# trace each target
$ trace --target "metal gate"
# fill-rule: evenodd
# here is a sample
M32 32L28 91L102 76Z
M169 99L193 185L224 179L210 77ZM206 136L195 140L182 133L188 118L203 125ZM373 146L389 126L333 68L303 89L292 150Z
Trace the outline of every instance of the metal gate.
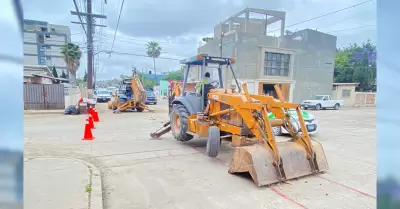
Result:
M24 84L24 109L27 110L51 109L65 109L65 104L64 85L60 84Z

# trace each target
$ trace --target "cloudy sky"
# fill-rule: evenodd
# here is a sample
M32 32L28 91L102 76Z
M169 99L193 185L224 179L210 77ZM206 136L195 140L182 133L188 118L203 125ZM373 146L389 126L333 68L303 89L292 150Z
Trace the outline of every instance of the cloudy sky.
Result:
M287 11L287 25L289 25L362 2L367 0L282 0L278 1L266 0L172 0L168 1L162 0L151 0L141 1L125 0L117 35L113 50L120 52L145 55L145 44L151 40L158 41L163 49L161 57L172 58L168 60L162 59L157 60L157 71L167 71L179 68L179 61L175 60L195 55L201 38L213 34L214 25L247 7ZM23 0L25 18L46 21L55 24L70 25L72 36L72 41L79 43L84 46L85 41L81 25L70 24L71 21L78 21L77 17L70 14L70 10L75 10L72 0L55 1L51 0ZM376 1L372 1L362 5L286 29L291 30L310 28L317 28L321 31L328 32L370 25L374 25L376 21ZM112 77L118 77L122 74L128 74L132 65L147 70L152 68L152 60L145 57L113 54L110 58L105 53L100 53L100 66L97 78L104 79ZM102 23L108 27L101 30L101 33L98 28L95 37L95 45L100 50L110 50L122 0L109 0L107 5L102 6L102 0L93 0L93 6L96 13L104 13L108 18ZM338 46L344 46L354 42L359 43L368 39L375 41L376 37L376 27L368 27L368 28L351 30L331 33L338 36ZM86 66L86 57L84 57L78 76L84 73ZM77 0L80 6L86 0Z

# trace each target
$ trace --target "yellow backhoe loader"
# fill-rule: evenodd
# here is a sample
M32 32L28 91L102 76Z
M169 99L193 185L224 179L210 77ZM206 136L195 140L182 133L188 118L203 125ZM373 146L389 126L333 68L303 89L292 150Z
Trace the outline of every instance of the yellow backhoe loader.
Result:
M114 93L113 100L108 102L108 108L113 110L113 113L123 112L129 109L135 110L141 112L146 109L149 110L149 108L145 105L146 97L146 92L143 86L137 73L133 70L131 79L124 79L122 80L118 91Z
M300 177L318 173L329 169L326 157L322 146L319 142L312 140L309 135L298 104L285 102L279 87L275 86L279 101L270 96L253 95L248 93L246 84L239 85L231 65L235 60L231 58L214 57L200 55L181 63L187 65L182 89L185 89L191 64L200 66L200 75L204 76L205 68L213 64L218 66L219 80L201 85L201 93L191 93L183 91L182 96L176 97L172 102L173 106L170 115L170 121L150 136L156 139L171 130L175 139L179 141L189 141L194 137L207 138L206 153L209 157L216 158L220 150L221 140L229 140L234 149L229 168L229 173L241 173L248 172L258 186L268 185ZM290 140L282 142L276 141L272 130L273 126L281 126L288 130L291 136ZM301 131L296 129L293 124L298 122L289 113L289 109L296 110ZM227 89L229 76L237 85ZM275 115L274 120L268 117L269 112ZM225 66L225 76L222 80L222 72Z

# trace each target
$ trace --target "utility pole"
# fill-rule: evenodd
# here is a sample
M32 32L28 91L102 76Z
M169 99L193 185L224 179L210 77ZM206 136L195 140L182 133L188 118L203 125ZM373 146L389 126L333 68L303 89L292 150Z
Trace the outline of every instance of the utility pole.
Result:
M221 33L220 42L220 57L222 57L222 45L223 41L222 43L223 33Z
M142 83L144 86L144 69L142 67Z
M86 0L87 2L87 11L86 13L82 12L81 13L76 5L76 0L74 0L76 11L71 11L72 16L73 15L77 15L80 21L81 22L73 22L73 21L70 23L85 25L87 26L86 31L84 30L86 32L87 46L87 66L88 74L87 78L88 98L91 99L93 98L93 74L94 67L93 64L94 57L93 50L94 49L93 42L93 33L95 32L94 27L97 26L102 27L106 27L105 25L101 25L93 24L94 19L92 18L100 18L104 19L108 18L104 15L94 14L92 12L92 0ZM86 23L82 22L82 16L86 17ZM106 5L107 1L105 0Z
M221 29L220 44L220 57L222 57L222 45L223 41L222 40L224 36L223 27L222 23L221 25L220 23Z

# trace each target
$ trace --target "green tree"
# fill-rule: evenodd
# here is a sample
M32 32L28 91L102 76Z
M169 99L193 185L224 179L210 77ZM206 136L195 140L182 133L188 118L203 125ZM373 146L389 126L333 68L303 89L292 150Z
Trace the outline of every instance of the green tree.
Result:
M88 77L87 72L86 70L83 78L84 83L85 82L87 82L87 75Z
M59 77L62 78L67 79L68 77L63 69L61 76Z
M52 71L53 77L58 78L58 74L56 69L55 66L53 66Z
M162 48L161 48L157 42L152 41L147 44L147 50L146 52L149 57L153 58L153 63L155 78L157 75L156 67L155 60L155 59L159 57L161 53Z
M359 90L363 91L368 90L375 90L376 82L376 46L369 41L362 44L363 45L352 44L349 46L338 50L335 59L334 78L334 82L341 83L350 83L352 82L359 83Z
M71 83L74 84L76 83L76 73L79 68L80 64L80 60L82 55L82 53L78 45L77 45L73 43L67 43L61 47L61 53L65 62L66 62L67 66L67 68L70 74L70 78L69 78Z
M167 77L163 78L163 80L182 80L183 78L183 73L179 70L180 71L172 72L168 73Z
M151 89L156 85L157 85L157 84L156 80L150 79L142 74L143 73L139 73L139 77L142 78L142 84L144 88L148 89L152 88Z

